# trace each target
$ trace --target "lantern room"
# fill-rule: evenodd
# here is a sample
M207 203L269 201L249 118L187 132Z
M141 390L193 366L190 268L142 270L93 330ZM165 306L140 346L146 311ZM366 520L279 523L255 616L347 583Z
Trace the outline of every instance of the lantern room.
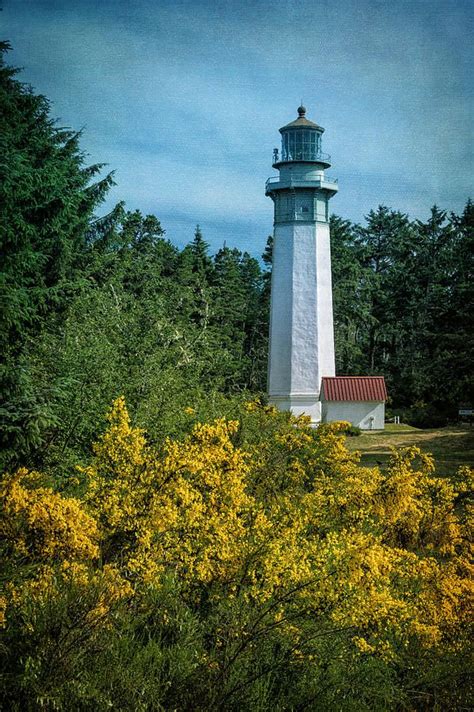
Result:
M323 128L306 118L306 110L303 105L298 108L298 118L292 122L279 129L282 136L281 149L281 154L278 149L274 149L273 162L273 166L277 168L281 163L298 162L306 162L319 163L323 167L330 167L330 155L322 153L321 149Z

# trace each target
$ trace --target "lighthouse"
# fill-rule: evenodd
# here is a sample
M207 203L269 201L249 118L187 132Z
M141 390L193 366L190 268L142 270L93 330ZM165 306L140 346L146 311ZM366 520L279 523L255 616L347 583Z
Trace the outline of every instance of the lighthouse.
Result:
M325 171L331 164L329 155L322 152L322 127L306 118L306 108L300 105L297 119L281 128L281 150L273 149L273 166L280 173L266 181L266 195L270 196L274 204L274 233L271 296L268 383L269 401L281 410L291 410L294 415L307 414L315 425L321 421L320 393L322 377L335 377L335 365L329 219L329 200L338 190L337 182L325 176Z

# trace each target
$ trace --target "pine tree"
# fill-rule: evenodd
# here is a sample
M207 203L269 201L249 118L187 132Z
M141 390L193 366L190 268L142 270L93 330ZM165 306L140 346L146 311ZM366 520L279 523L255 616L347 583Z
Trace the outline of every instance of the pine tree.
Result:
M365 361L367 324L370 319L370 295L368 287L371 274L369 268L363 265L363 251L360 244L356 239L355 228L351 223L336 216L332 216L330 225L331 237L334 325L335 336L336 370L339 374L360 374L366 366Z
M0 164L0 233L3 268L1 279L1 302L0 331L4 351L0 380L4 401L1 412L4 446L26 453L31 445L38 442L48 422L48 407L35 397L35 387L30 381L27 357L29 347L47 317L63 309L78 282L92 232L99 230L100 222L94 221L94 213L113 181L111 173L93 183L103 167L100 163L86 167L79 145L80 133L58 127L50 115L48 100L16 79L17 69L6 66L3 56L10 47L4 41L0 46L0 150L2 157Z

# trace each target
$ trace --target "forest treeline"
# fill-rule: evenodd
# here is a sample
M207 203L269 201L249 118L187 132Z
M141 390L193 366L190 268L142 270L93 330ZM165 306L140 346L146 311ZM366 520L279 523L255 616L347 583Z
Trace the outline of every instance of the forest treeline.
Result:
M469 199L461 215L449 214L434 206L427 221L411 220L404 214L381 206L369 213L363 227L333 216L331 226L337 372L341 374L383 374L386 378L390 399L389 408L402 415L403 419L417 426L438 426L455 419L461 403L472 403L474 392L472 361L474 328L473 315L474 206Z
M366 468L344 446L345 423L310 428L304 418L296 419L264 404L272 243L269 238L263 261L226 245L212 256L199 227L187 246L179 250L167 237L158 218L118 204L107 216L95 217L114 179L99 165L88 166L80 147L80 134L55 125L47 100L17 80L16 71L2 62L0 66L0 232L2 244L1 306L2 477L0 485L0 695L6 710L332 710L398 710L465 709L470 705L469 656L470 571L468 551L470 470L463 467L451 481L436 477L432 459L413 447L395 454L386 469ZM472 204L468 202L462 216L448 215L434 207L426 224L382 206L369 214L364 227L332 217L334 300L338 373L385 374L394 408L402 408L413 421L427 424L455 417L458 403L469 399L472 310Z

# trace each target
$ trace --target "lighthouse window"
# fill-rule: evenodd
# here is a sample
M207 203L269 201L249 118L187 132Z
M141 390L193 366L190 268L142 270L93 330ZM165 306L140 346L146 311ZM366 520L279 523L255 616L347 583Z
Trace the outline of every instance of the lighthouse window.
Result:
M282 159L291 161L294 160L316 160L321 150L321 136L317 131L311 130L298 130L285 132L282 136Z
M296 158L296 141L295 132L291 132L289 135L289 156L290 160L295 160Z
M295 150L296 158L298 159L302 159L303 157L303 145L304 147L303 137L301 131L296 134L295 140L296 152Z

